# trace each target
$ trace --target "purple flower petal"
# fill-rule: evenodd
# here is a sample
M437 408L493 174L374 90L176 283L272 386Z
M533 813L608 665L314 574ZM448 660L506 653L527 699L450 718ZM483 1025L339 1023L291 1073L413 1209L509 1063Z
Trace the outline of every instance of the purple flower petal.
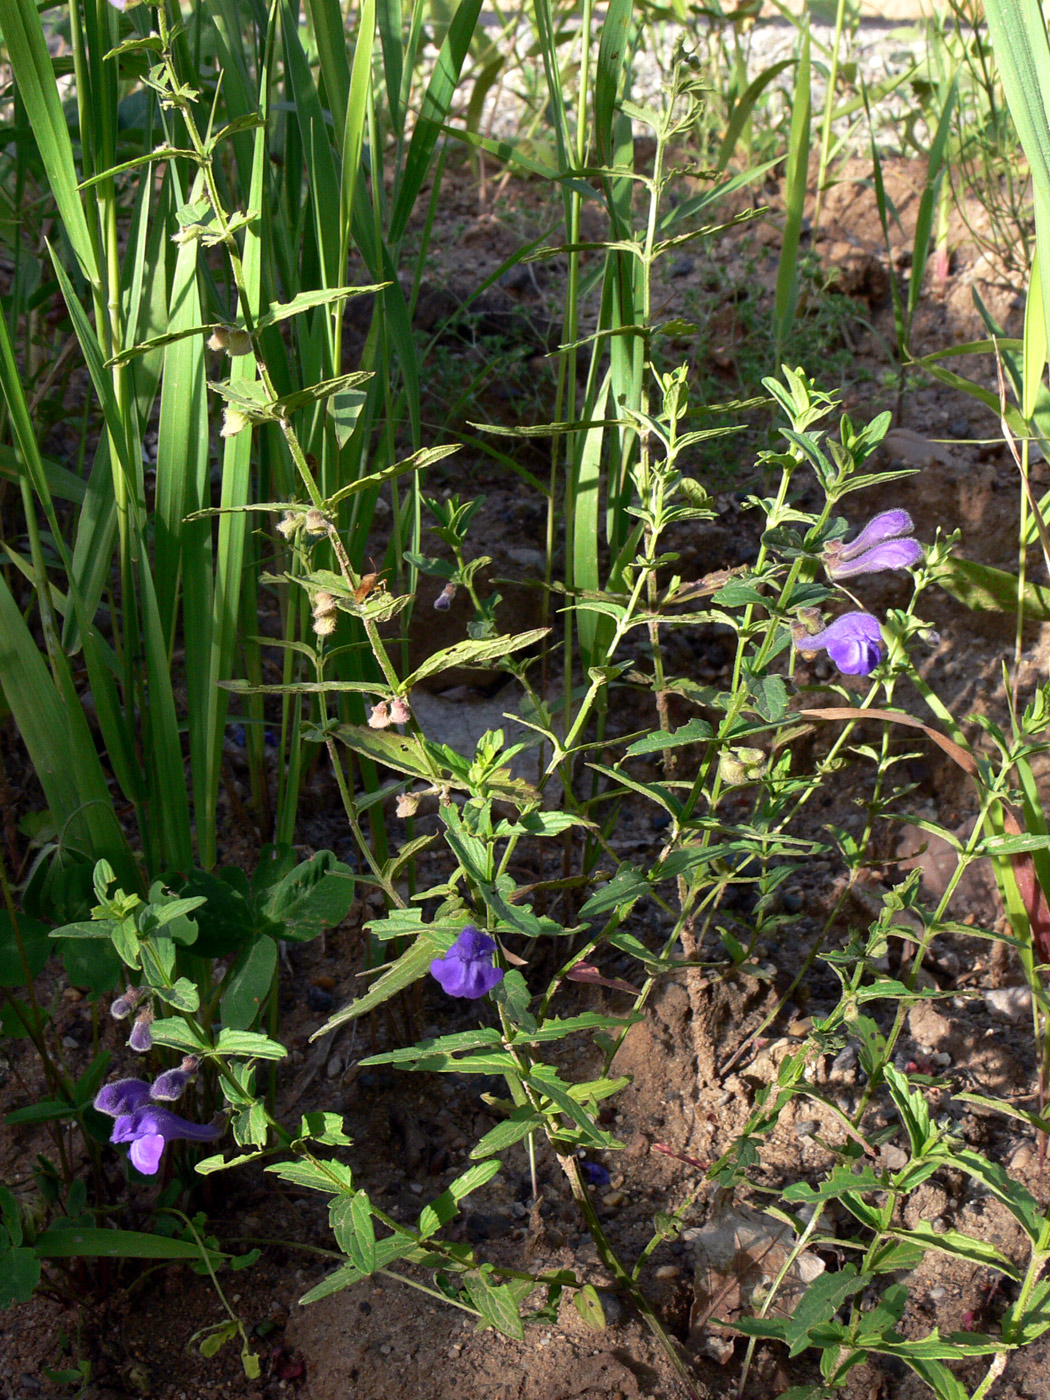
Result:
M150 1134L133 1141L129 1150L129 1158L138 1171L146 1175L156 1174L166 1143L165 1138L158 1134Z
M152 1047L152 1036L151 1027L153 1019L152 1011L147 1010L138 1014L134 1023L127 1043L129 1047L137 1053L147 1053Z
M135 1078L127 1078L102 1086L93 1103L96 1110L113 1117L129 1114L149 1101L150 1087L145 1081Z
M892 510L878 515L869 522L855 539L846 544L836 541L831 542L825 547L824 562L827 575L833 579L847 578L859 574L910 567L921 561L923 554L921 543L906 534L914 528L911 518L905 510Z
M831 578L838 579L865 573L911 567L923 559L922 547L914 538L901 538L884 541L854 557L845 560L845 552L826 558L826 571Z
M111 1137L113 1143L131 1143L129 1156L136 1168L145 1174L155 1174L166 1143L173 1140L209 1141L222 1134L219 1126L195 1124L172 1113L168 1110L154 1105L148 1105L117 1119Z
M431 961L430 972L449 996L477 999L487 994L502 980L505 971L492 965L491 958L496 949L495 941L472 925L466 925L446 955Z
M878 620L871 614L861 611L852 611L841 616L816 634L796 636L795 647L804 652L827 651L832 661L843 673L853 675L868 675L882 660L882 635Z
M846 560L854 558L873 546L895 537L909 534L914 528L912 520L907 511L900 509L881 513L872 518L856 537L850 542L842 546L840 557Z
M192 1078L191 1074L181 1069L175 1068L162 1073L154 1082L150 1091L150 1097L154 1100L173 1101L179 1098Z

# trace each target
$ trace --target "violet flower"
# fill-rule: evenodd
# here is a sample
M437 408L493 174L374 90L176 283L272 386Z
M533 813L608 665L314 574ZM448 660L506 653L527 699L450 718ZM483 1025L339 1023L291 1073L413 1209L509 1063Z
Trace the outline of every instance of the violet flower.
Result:
M144 1175L156 1174L166 1143L176 1139L207 1141L219 1137L222 1129L215 1125L201 1125L182 1118L152 1101L153 1091L146 1082L135 1078L127 1078L104 1086L94 1099L94 1108L116 1119L111 1134L111 1143L130 1143L129 1157L132 1163Z
M151 1009L147 1008L138 1013L127 1042L128 1046L137 1053L148 1053L152 1046L152 1033L151 1028L154 1017Z
M825 650L839 670L848 675L868 675L882 660L882 635L878 620L871 614L861 611L851 611L840 616L830 624L814 634L796 631L794 637L795 648L805 653Z
M610 1184L611 1178L609 1170L602 1164L588 1160L581 1160L581 1169L588 1183L597 1187L602 1187Z
M495 941L474 926L467 924L446 954L433 960L430 965L430 972L449 996L477 999L491 991L504 977L503 969L494 967L491 960L496 948Z
M824 565L829 578L836 580L860 574L909 567L919 562L923 557L922 546L909 533L914 527L911 517L905 510L897 509L877 514L851 542L831 541L825 546Z

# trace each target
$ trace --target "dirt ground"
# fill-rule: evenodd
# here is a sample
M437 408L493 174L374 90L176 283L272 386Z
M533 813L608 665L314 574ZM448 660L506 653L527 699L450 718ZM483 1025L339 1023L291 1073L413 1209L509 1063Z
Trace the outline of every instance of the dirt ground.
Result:
M486 1259L578 1271L601 1290L607 1328L590 1331L570 1305L517 1342L486 1331L433 1297L385 1276L302 1309L297 1300L334 1266L323 1204L257 1172L230 1173L204 1182L199 1202L216 1237L237 1252L261 1242L260 1262L219 1279L262 1359L261 1380L245 1382L234 1343L205 1359L193 1337L225 1316L210 1280L177 1266L114 1279L99 1266L80 1276L83 1311L43 1298L0 1315L0 1400L58 1393L46 1370L91 1361L90 1396L195 1400L292 1394L311 1400L452 1400L676 1400L685 1393L650 1334L614 1291L552 1156L538 1162L542 1204L534 1210L524 1149L491 1184L471 1197L456 1227ZM724 1209L700 1168L726 1148L783 1057L838 1000L834 979L816 963L801 995L753 1040L836 899L839 875L830 858L809 864L784 891L798 914L789 945L761 947L771 979L690 974L661 987L615 1064L632 1082L613 1102L611 1124L628 1146L605 1162L611 1179L594 1193L606 1231L629 1262L651 1238L653 1217L695 1196L683 1237L657 1247L641 1276L643 1287L686 1355L698 1397L721 1400L740 1394L744 1343L703 1324L705 1311L731 1317L733 1302L704 1266L701 1233ZM343 928L292 952L282 1003L282 1036L292 1053L278 1075L278 1104L292 1116L318 1107L343 1113L358 1181L393 1217L410 1218L464 1168L470 1145L491 1123L477 1078L400 1075L358 1065L366 1054L404 1042L408 1009L315 1046L308 1039L328 1011L354 996L367 908L358 903ZM1024 1102L1034 1093L1038 1065L1022 996L985 996L1022 980L996 944L957 935L935 948L933 985L952 996L913 1007L901 1051L910 1062L935 1065L946 1111L960 1110L956 1128L1045 1202L1050 1198L1032 1135L1021 1124L949 1101L952 1087ZM1016 563L1018 481L991 414L964 396L909 374L894 434L880 461L921 467L919 474L863 499L865 516L876 506L906 506L922 539L959 527L961 555L1009 569ZM830 193L815 255L856 309L810 372L834 365L855 421L897 404L888 267L905 265L918 197L919 168L902 162L890 171L890 190L905 229L888 255L861 165ZM742 294L768 298L775 275L775 190L771 218L720 235L665 275L663 316L682 308L705 317L695 376L732 393L742 353ZM534 275L497 287L475 311L473 338L443 334L434 353L443 384L469 378L502 335L509 365L502 383L485 380L468 409L513 422L556 329L557 269L541 264ZM508 185L498 202L479 208L475 185L462 173L446 189L419 324L439 329L464 293L507 257L541 209L534 187ZM1011 618L972 612L932 589L923 612L939 633L921 668L957 716L1004 713L1000 668L1013 649ZM915 339L924 352L983 336L971 291L1016 335L1021 307L1015 290L955 224L951 264L927 282ZM514 476L466 453L447 484L464 494L486 493L478 531L497 577L530 580L539 569L537 504ZM991 1326L1010 1296L989 1271L931 1254L910 1279L904 1334ZM835 1115L801 1099L788 1108L762 1154L761 1185L774 1189L823 1169L842 1133ZM1018 1251L1013 1218L966 1180L936 1175L909 1200L907 1212ZM735 498L744 474L720 482L723 516L676 538L685 578L739 562L754 545L754 523ZM915 813L959 829L974 810L965 778L934 749L909 760ZM446 741L485 729L513 701L477 693L458 678L427 701ZM759 1345L742 1394L762 1398L820 1377L814 1360ZM904 1369L874 1360L851 1373L845 1400L918 1400L930 1393ZM1040 1342L1010 1361L989 1400L1043 1400L1050 1343ZM300 839L345 854L346 837L322 773ZM60 986L61 1032L73 1068L91 1053L90 1008ZM958 919L992 927L1001 915L991 875L976 870L958 896ZM920 843L914 829L889 833L872 857L869 886L877 894ZM857 826L865 776L851 769L815 821ZM847 1111L861 1089L855 1055L816 1065L817 1079ZM5 1110L33 1099L35 1066L20 1042L0 1088ZM37 1142L30 1129L7 1129L0 1152L0 1179L22 1180ZM625 852L656 855L662 838L646 815L629 815L615 839ZM1021 692L1047 673L1050 632L1034 626L1026 636ZM720 649L701 637L675 665L713 681L725 662ZM424 990L414 1035L459 1029L447 1006ZM933 897L946 877L946 853L933 845L919 856ZM903 583L890 577L865 591L875 609L903 602ZM144 1229L155 1188L135 1188L124 1220ZM593 989L589 1005L623 1011L622 994ZM588 1047L568 1044L566 1067L586 1073ZM512 609L535 609L535 590L507 594ZM989 378L988 365L969 358L952 367ZM857 927L872 918L861 892L851 913ZM1033 476L1039 492L1050 486L1050 472L1039 462ZM522 464L537 471L539 452L525 444ZM102 1043L121 1044L117 1028L105 1022ZM527 408L543 422L542 388ZM9 783L16 759L5 741Z

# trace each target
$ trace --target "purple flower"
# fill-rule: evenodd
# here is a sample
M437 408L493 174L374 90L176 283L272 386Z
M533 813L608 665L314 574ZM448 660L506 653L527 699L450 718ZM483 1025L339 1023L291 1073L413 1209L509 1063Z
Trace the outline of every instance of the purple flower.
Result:
M477 999L488 994L504 977L504 970L493 966L491 959L496 947L495 941L472 925L466 925L447 953L431 962L429 970L449 996Z
M96 1096L94 1105L97 1110L116 1119L111 1134L111 1143L130 1143L129 1157L132 1163L142 1174L156 1174L166 1143L176 1139L207 1141L218 1137L222 1130L218 1126L196 1124L180 1117L151 1101L164 1076L152 1089L145 1081L133 1078L116 1081L103 1087Z
M151 1026L154 1018L152 1010L148 1008L138 1013L134 1023L127 1043L129 1047L138 1053L146 1053L152 1048L152 1037Z
M795 631L794 642L797 649L805 653L826 650L834 663L843 673L853 675L868 675L882 660L882 635L878 620L871 614L861 611L852 611L842 615L829 625L814 634Z
M907 511L899 509L881 513L873 518L852 542L831 541L825 546L824 563L828 576L833 579L847 578L858 574L910 567L923 559L922 546L908 534L915 527Z
M599 1187L608 1185L612 1178L607 1168L599 1163L585 1160L581 1162L582 1170L589 1184Z

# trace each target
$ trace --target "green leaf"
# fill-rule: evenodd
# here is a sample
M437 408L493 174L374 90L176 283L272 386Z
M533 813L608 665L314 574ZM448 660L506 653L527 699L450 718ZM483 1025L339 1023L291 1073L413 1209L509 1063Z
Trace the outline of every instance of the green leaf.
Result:
M526 1104L514 1109L510 1116L483 1135L471 1150L470 1158L479 1160L499 1154L514 1144L529 1136L543 1121L543 1116Z
M925 1252L932 1250L956 1257L966 1259L975 1264L996 1269L1010 1278L1019 1279L1021 1274L1011 1260L989 1241L974 1238L956 1230L949 1230L939 1234L926 1221L920 1221L909 1230L893 1228L889 1231L896 1239L915 1244Z
M605 1315L598 1292L592 1284L586 1284L573 1295L573 1304L582 1321L591 1331L604 1331L606 1324Z
M51 950L49 931L44 924L25 915L19 915L17 929L25 959L24 963L19 948L19 941L9 911L0 909L0 986L11 987L27 985L27 977L33 979L43 970Z
M485 1272L480 1271L475 1274L466 1274L464 1279L472 1300L480 1314L479 1331L489 1326L518 1341L524 1340L524 1325L520 1315L516 1298L510 1287L505 1284L497 1285L490 1282Z
M82 1257L160 1259L201 1261L205 1254L215 1267L228 1257L224 1252L199 1247L191 1242L131 1231L76 1227L69 1228L53 1228L38 1236L35 1243L35 1251L40 1258L73 1258Z
M703 741L710 738L712 734L711 726L705 720L693 719L671 733L656 731L634 742L625 750L624 757L632 757L642 754L661 752L674 747Z
M451 1183L447 1190L424 1208L419 1217L419 1231L425 1238L432 1235L456 1214L461 1201L492 1179L501 1170L501 1163L489 1161L470 1168Z
M273 939L263 936L241 954L227 980L221 1001L222 1026L245 1032L256 1022L272 986L277 960L277 946Z
M947 592L971 610L1017 613L1019 597L1024 618L1033 621L1050 621L1050 589L1027 579L1022 591L1017 575L952 555L931 571L930 577Z
M151 1032L154 1044L164 1046L178 1050L184 1054L206 1054L211 1048L208 1038L199 1027L179 1017L157 1019L152 1023Z
M60 941L63 965L70 984L96 995L112 990L119 984L123 964L111 944L107 942L87 941L75 939L64 939Z
M350 1020L363 1015L397 994L426 973L432 960L448 949L427 932L420 935L415 943L400 956L376 981L367 993L333 1015L310 1039L315 1040Z
M220 1031L216 1047L220 1054L235 1055L272 1060L279 1060L286 1057L287 1052L283 1046L261 1034L242 1030L225 1028Z
M0 1309L5 1309L16 1303L28 1302L41 1278L42 1266L36 1251L29 1247L14 1247L0 1253Z
M536 643L551 632L549 628L537 628L517 635L480 640L467 640L435 652L403 681L402 688L405 693L422 680L451 668L465 666L477 666L484 662L496 660Z
M943 1156L944 1164L962 1170L988 1188L1011 1213L1033 1241L1039 1241L1043 1228L1043 1215L1035 1198L1018 1182L1012 1179L1000 1164L991 1162L970 1148L946 1147L937 1151L937 1156Z
M788 692L783 678L778 675L768 675L760 677L749 677L749 685L752 699L761 716L771 723L778 722L788 710Z
M360 1190L349 1196L338 1196L332 1202L330 1208L330 1223L340 1248L349 1256L354 1266L363 1277L372 1274L376 1267L376 1242L370 1202L366 1192Z
M269 893L263 905L266 915L282 926L276 936L303 942L316 937L324 928L338 925L346 916L354 900L354 874L350 867L337 859L331 851L321 851L292 869Z
M266 1165L264 1171L274 1174L291 1184L330 1194L337 1191L349 1192L353 1190L353 1177L350 1167L331 1160L321 1163L304 1159Z
M467 1031L455 1033L435 1039L426 1039L410 1047L404 1047L361 1059L358 1064L366 1067L381 1064L408 1063L426 1057L500 1045L502 1041L501 1032L495 1027L481 1027Z
M185 1011L191 1014L196 1013L200 1005L200 998L197 986L187 978L181 977L170 987L154 984L154 992L161 1001L177 1010Z
M42 1031L47 1021L47 1012L41 1007L33 1007L17 998L13 998L9 1001L5 998L0 1005L0 1033L11 1038L23 1038L29 1035L31 1027L38 1033Z

